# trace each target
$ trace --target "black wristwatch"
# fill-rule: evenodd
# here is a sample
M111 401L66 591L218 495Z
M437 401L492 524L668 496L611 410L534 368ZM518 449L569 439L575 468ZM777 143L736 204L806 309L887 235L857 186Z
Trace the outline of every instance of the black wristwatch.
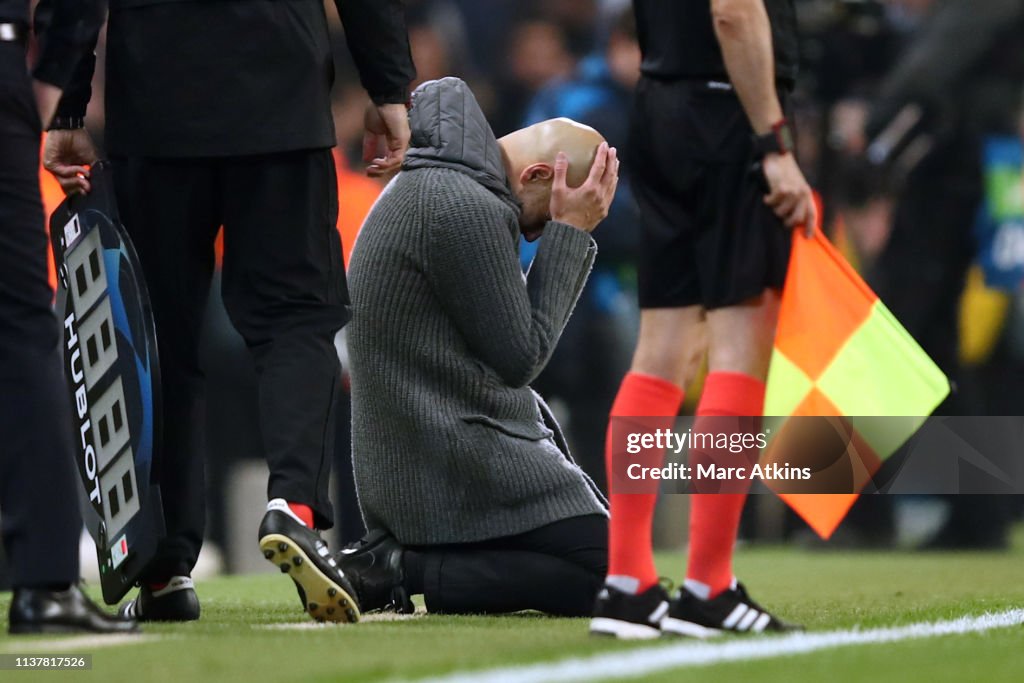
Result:
M85 122L84 117L78 116L54 116L46 130L75 130L85 128Z
M762 159L769 154L785 154L793 152L795 145L793 131L786 119L782 119L773 125L770 132L764 135L755 135L753 139L755 158Z

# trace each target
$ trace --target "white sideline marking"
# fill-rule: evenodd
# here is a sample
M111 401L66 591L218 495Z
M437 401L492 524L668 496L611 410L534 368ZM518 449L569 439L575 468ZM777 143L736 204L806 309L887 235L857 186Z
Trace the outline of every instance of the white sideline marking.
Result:
M14 653L35 652L47 650L67 651L85 649L95 649L114 646L148 644L162 639L162 636L133 634L116 634L112 635L88 635L46 638L40 639L29 636L17 636L5 641L0 647L0 653Z
M254 625L253 628L267 630L317 630L353 626L349 624L325 622L305 621L303 622L294 622ZM426 615L426 611L419 611L412 614L388 613L378 613L362 615L359 623L380 622L390 622L412 620L418 619Z
M1024 625L1024 609L1012 609L1006 611L944 621L914 623L904 626L861 630L857 629L815 633L798 633L780 636L768 636L755 639L739 639L718 643L689 643L666 646L651 646L581 658L570 658L554 662L462 672L426 679L418 679L418 683L560 683L638 677L677 668L805 654L821 650L848 646L883 643L979 632Z
M414 620L427 616L427 612L422 609L418 609L415 613L408 614L393 612L385 612L369 614L365 614L361 616L360 622L388 622Z

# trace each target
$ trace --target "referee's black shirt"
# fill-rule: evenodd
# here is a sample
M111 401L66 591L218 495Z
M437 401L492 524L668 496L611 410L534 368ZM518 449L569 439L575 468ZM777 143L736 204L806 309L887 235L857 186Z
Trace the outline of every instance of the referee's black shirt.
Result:
M643 54L642 71L644 75L661 80L692 79L729 80L714 28L711 11L711 0L634 0L639 41ZM792 82L796 79L798 67L798 50L795 11L792 0L764 0L771 24L775 58L776 76L780 81Z

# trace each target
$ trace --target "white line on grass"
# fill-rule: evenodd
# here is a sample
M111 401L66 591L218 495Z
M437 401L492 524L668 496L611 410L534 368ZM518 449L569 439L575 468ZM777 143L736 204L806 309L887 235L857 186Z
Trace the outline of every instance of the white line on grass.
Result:
M47 650L71 651L76 650L101 648L114 646L148 644L163 639L159 636L153 635L123 634L112 634L110 635L90 635L59 637L53 637L45 639L38 639L30 637L19 637L6 640L0 647L0 653L12 653L39 652Z
M625 651L617 651L584 658L571 658L553 662L462 672L421 680L417 683L561 683L638 677L672 669L803 654L833 648L982 632L1024 624L1024 609L1012 609L1006 611L944 621L922 622L902 626L861 630L857 629L815 633L802 633L754 639L739 639L716 643L689 642L668 646L654 646Z
M325 622L303 621L305 622L291 622L253 625L252 628L263 630L318 630L350 626L350 624ZM411 614L381 613L362 615L359 623L374 622L390 622L414 620L426 616L425 610Z

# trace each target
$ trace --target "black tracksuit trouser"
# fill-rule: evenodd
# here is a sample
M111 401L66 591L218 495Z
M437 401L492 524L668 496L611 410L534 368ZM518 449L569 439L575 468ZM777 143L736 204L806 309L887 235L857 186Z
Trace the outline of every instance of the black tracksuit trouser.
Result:
M0 522L14 587L41 587L71 583L79 578L78 541L82 526L78 504L78 486L72 448L72 426L59 342L59 323L51 309L52 293L48 283L47 244L39 183L40 122L32 94L23 46L16 42L0 42Z
M410 546L406 548L405 569L420 574L405 577L411 592L424 594L427 609L431 612L459 614L490 614L535 610L558 616L583 617L592 613L596 596L603 583L608 567L608 519L604 516L595 514L561 520L522 534L473 543L438 546Z
M168 535L143 579L155 581L190 572L197 559L204 532L205 381L199 354L201 325L215 265L215 238L222 225L224 238L222 295L229 317L245 341L255 363L260 425L270 472L267 496L312 506L317 527L330 528L334 517L328 494L340 366L332 338L348 319L348 299L340 242L336 227L337 205L336 174L330 149L220 158L113 158L114 180L121 217L137 251L146 278L156 323L163 395L163 422L157 469Z

